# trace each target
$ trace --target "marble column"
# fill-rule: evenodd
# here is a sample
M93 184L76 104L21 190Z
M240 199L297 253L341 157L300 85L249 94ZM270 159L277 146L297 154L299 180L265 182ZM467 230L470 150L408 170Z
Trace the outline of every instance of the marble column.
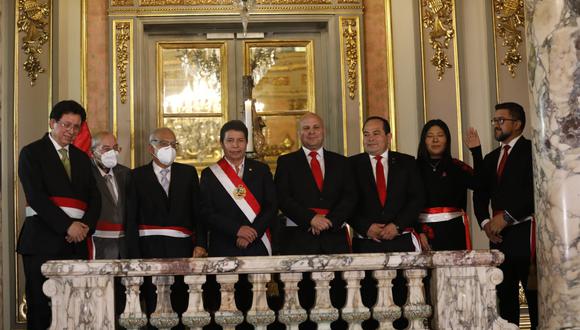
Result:
M533 132L535 195L537 226L537 253L539 289L539 325L541 329L574 328L580 326L580 149L580 113L579 109L580 87L580 0L526 0L527 40L529 68L529 82L531 106L529 110Z

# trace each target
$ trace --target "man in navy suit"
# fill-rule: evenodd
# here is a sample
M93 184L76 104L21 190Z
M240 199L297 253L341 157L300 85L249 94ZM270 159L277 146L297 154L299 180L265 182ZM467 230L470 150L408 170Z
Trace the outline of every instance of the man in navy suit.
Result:
M42 291L42 285L46 279L41 273L41 266L45 261L63 259L85 259L89 256L85 239L88 232L94 230L101 206L101 199L91 169L91 164L87 155L72 144L86 118L86 113L82 106L74 101L67 100L56 103L50 114L50 123L51 131L42 138L24 147L20 154L18 171L27 202L26 217L18 239L17 252L22 255L25 278L25 292L27 299L27 329L47 329L51 322L51 312L48 299Z
M519 324L520 309L519 304L519 282L524 287L532 328L537 327L537 288L529 286L529 279L536 280L535 265L534 206L532 156L531 141L522 136L526 121L524 109L518 103L509 103L496 104L494 117L491 122L494 128L495 139L500 142L500 146L485 156L482 167L475 170L481 181L480 188L474 192L474 210L481 227L490 240L490 248L498 249L505 254L505 260L500 266L505 278L497 288L501 317L515 324ZM490 202L493 213L490 217L489 207Z
M134 169L131 174L127 200L126 239L130 258L180 258L201 257L206 255L206 235L201 217L199 182L197 172L194 167L174 162L178 145L175 135L169 128L157 128L150 134L148 150L154 160L148 164ZM181 314L186 310L188 298L187 287L183 281L183 276L176 276L172 287L171 298L173 307L176 313ZM156 309L156 294L150 278L146 278L144 288L148 315Z
M350 223L355 231L353 242L353 251L360 253L383 252L403 252L420 251L419 242L413 229L417 222L419 213L423 206L424 200L423 186L421 182L415 159L411 156L389 150L391 141L390 125L386 119L379 117L369 117L365 122L363 129L363 143L365 152L351 157L350 160L356 182L357 202L354 214ZM377 293L376 282L371 275L368 271L362 283L362 295L363 303L369 307L374 305ZM401 307L406 302L406 283L400 271L394 282L394 302ZM396 328L405 328L405 322L402 318L393 323ZM364 325L365 329L377 328L376 322L366 321Z

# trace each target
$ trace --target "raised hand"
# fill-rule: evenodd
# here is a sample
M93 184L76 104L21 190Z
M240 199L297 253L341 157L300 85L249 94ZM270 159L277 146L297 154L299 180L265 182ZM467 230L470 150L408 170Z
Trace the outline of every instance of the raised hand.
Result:
M472 127L469 127L466 135L465 142L469 149L481 146L480 138L476 129Z

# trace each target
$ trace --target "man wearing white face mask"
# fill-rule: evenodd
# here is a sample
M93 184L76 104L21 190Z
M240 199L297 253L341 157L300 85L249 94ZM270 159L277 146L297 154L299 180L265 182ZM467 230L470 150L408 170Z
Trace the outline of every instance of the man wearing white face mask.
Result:
M125 234L124 222L126 186L128 183L130 173L130 169L118 163L118 155L120 150L115 137L111 132L100 132L92 136L91 150L93 155L92 164L92 172L101 195L102 206L100 216L94 233L87 241L89 248L89 259L112 259L127 258L127 252L124 238Z
M127 200L126 238L130 258L185 258L206 256L206 234L200 214L200 195L198 174L194 167L174 162L178 145L175 135L169 128L157 128L150 134L148 150L153 159L150 163L134 169L131 174ZM171 299L174 310L180 315L187 309L188 292L182 276L176 276L172 289ZM144 291L148 315L153 312L156 304L155 289L150 278L145 278Z

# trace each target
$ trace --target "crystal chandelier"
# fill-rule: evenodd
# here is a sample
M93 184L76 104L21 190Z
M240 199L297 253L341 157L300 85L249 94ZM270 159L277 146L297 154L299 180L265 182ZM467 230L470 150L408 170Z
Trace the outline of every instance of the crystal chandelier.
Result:
M246 36L248 23L249 22L250 10L254 7L255 3L255 0L233 0L233 4L235 8L239 11L242 22L244 36Z

